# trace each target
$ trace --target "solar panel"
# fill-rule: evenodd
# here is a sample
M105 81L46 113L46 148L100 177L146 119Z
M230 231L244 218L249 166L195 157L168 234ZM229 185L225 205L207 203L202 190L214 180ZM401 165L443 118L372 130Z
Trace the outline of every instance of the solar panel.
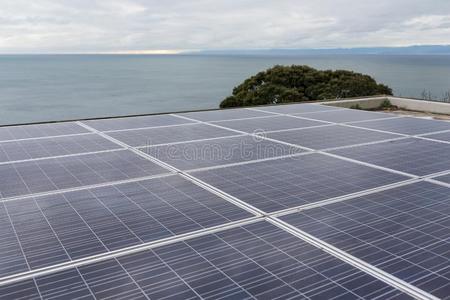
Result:
M229 136L238 134L238 133L224 129L204 124L194 124L191 125L168 127L148 129L143 129L130 131L110 132L107 134L110 136L133 147L141 147L162 144L180 142L194 140L205 139Z
M0 127L0 299L93 299L97 298L260 299L411 299L391 286L401 286L413 295L421 293L395 280L395 276L442 299L450 295L450 197L450 152L448 140L450 122L429 120L313 104L288 105L152 116L127 117L84 121L86 128L75 122L6 127ZM283 220L353 255L343 261L325 245L325 252L305 242L285 227L276 216L283 215ZM150 155L173 167L162 168ZM424 134L423 138L405 137L404 134ZM104 133L98 134L88 131L88 125ZM389 276L377 273L374 266L384 270ZM369 274L385 277L383 283ZM366 265L359 264L355 257L365 261ZM255 132L270 138L250 135ZM329 151L308 151L304 148Z
M450 122L434 120L415 118L407 117L402 118L382 120L375 120L353 124L359 127L381 130L397 133L411 135L430 133L445 130L450 130Z
M161 174L170 172L155 164L127 150L108 152L57 158L53 158L42 160L13 163L4 164L0 165L0 196L3 198L70 188L141 177Z
M333 110L329 111L319 112L308 114L309 113L302 114L302 117L305 117L318 120L337 123L353 122L360 121L364 121L368 120L377 119L390 118L395 117L395 115L386 113L365 111L361 110L349 109L343 109L341 110Z
M1 249L7 249L0 257L0 274L0 277L21 271L28 271L28 265L31 270L119 249L228 223L254 216L225 200L176 175L167 177L53 195L0 202L2 222L1 232L2 240Z
M274 106L258 107L256 108L259 110L270 112L285 114L293 114L306 113L324 111L342 109L337 107L324 105L303 103L301 104L290 104Z
M242 131L249 133L279 130L298 128L302 128L327 124L318 121L314 121L287 116L272 116L265 118L255 118L251 119L235 120L215 122L215 124L229 128Z
M193 123L193 121L191 121L170 115L156 115L152 116L141 116L135 117L117 118L105 119L82 121L89 126L98 130L102 131L123 130L141 128L151 127L166 126Z
M194 169L241 162L300 153L305 151L298 148L251 136L241 136L211 140L207 141L189 142L179 144L159 146L155 147L143 148L142 151L164 162L183 170Z
M328 205L281 217L281 219L312 235L341 249L381 269L438 297L447 298L450 294L449 260L450 242L450 226L449 222L450 202L450 189L425 182L421 182L349 200Z
M400 136L391 134L372 131L357 128L335 125L333 126L320 127L314 128L310 128L288 131L281 132L267 133L266 136L273 139L310 148L317 150L338 147L346 146L377 141L386 140L396 138Z
M22 160L42 158L56 156L77 154L109 150L121 148L120 146L96 134L87 134L83 135L68 136L58 137L54 137L42 139L33 139L5 142L0 142L0 162L17 161Z
M29 280L0 287L0 293L11 298L21 296L25 298L59 296L65 298L85 297L106 298L111 297L129 299L141 298L158 299L248 299L329 299L335 297L341 299L372 299L376 298L389 299L411 299L408 295L310 245L267 222L260 222L240 227L124 256L82 266L34 278L34 282Z
M393 169L416 175L423 176L450 169L450 144L441 143L432 141L413 138L406 139L350 148L331 151L333 153L339 155Z
M439 133L429 135L425 135L424 137L441 141L450 142L450 131L447 132Z
M38 299L42 299L37 288L34 279L29 279L15 283L2 286L0 286L0 295L6 299L31 299L33 300Z
M271 212L299 206L331 198L345 195L405 180L406 177L342 160L319 154L308 154L302 156L265 161L204 171L190 172L193 176L242 200L251 205L267 212Z
M440 176L433 179L446 183L450 184L450 174L446 174L448 175Z
M178 115L205 122L214 121L226 120L248 118L269 116L272 114L252 110L246 109L226 109L222 110L206 111L198 112L194 112L178 114Z
M92 295L92 291L86 285L78 270L76 269L71 269L62 271L46 276L36 278L34 287L38 286L38 291L40 295L43 299L93 299ZM116 294L119 295L120 293Z
M82 127L74 123L51 123L47 124L27 125L22 126L0 127L0 141L33 138L39 138L44 137L66 135L73 134L88 133L89 131Z

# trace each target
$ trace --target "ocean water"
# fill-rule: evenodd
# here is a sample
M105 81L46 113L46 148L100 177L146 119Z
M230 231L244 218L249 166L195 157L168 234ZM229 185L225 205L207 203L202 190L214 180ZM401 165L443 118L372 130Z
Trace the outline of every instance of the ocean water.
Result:
M450 90L450 56L420 55L415 56L385 55L336 55L274 56L224 56L190 55L168 56L120 55L0 55L0 124L11 124L120 115L167 112L186 110L217 108L222 99L231 94L233 87L257 72L278 64L286 65L297 64L304 64L321 69L348 69L369 74L377 80L390 86L396 95L403 96L420 97L423 90L427 90L437 97Z

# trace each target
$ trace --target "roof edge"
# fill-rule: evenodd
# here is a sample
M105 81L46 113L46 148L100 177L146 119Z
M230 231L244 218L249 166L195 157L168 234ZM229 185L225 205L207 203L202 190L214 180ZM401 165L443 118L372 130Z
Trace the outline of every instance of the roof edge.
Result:
M332 99L308 101L304 101L284 103L250 106L254 108L299 104L316 103L321 104L341 106L335 104L353 103L357 102L366 103L369 101L380 101L389 100L392 102L400 102L404 105L408 101L413 101L420 106L424 106L424 102L427 105L448 107L448 113L444 114L450 114L450 103L436 101L432 101L421 99L408 97L402 97L383 95L376 95L372 96L353 97L338 99ZM80 118L60 120L55 120L34 122L18 123L0 125L0 128L6 127L30 125L49 124L73 122L81 121L114 119L132 117L153 116L197 112L202 112L248 108L246 107L235 107L222 109L219 108L211 109L187 110L155 113L133 114L128 115L106 116L87 118ZM418 111L429 111L427 110L415 110ZM394 105L401 106L394 103Z

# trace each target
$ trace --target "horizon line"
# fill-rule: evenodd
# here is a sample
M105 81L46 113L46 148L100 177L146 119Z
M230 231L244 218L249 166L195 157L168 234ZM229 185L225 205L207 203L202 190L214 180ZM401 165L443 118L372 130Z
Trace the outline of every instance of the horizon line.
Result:
M240 51L296 51L321 51L344 50L381 49L398 49L420 47L450 47L450 44L412 44L414 45L400 46L369 46L347 47L334 47L312 48L212 48L190 49L158 49L136 50L123 50L101 51L85 51L63 52L19 52L15 53L11 52L5 53L0 53L0 55L171 55L188 54L206 52L214 52L227 51L231 52Z

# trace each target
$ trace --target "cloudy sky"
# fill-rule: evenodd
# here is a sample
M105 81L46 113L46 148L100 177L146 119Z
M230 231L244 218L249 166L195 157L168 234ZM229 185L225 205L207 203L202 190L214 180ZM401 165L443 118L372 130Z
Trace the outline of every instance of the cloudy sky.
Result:
M450 44L450 0L245 0L31 0L1 0L0 13L0 53L57 52L100 52L133 51L167 49L172 50L195 49L290 48L322 48L378 46L399 46L417 44Z

